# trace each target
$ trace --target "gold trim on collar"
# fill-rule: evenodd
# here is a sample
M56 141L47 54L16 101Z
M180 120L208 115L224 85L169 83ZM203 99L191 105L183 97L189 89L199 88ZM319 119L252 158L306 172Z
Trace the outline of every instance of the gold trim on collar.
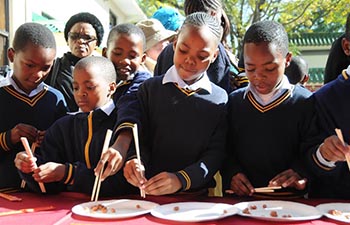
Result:
M197 90L192 90L181 88L177 83L173 83L179 90L188 96L190 96L198 92L201 88L195 89Z
M45 86L44 89L37 94L34 98L30 98L22 95L13 89L9 86L7 86L3 87L5 91L6 91L13 96L18 99L26 103L32 107L45 95L48 90L47 86L46 88Z
M291 91L290 90L286 90L281 96L269 104L265 106L262 106L255 98L253 94L249 91L247 94L248 99L256 109L263 113L267 111L276 107L286 100L286 99L290 97L291 93Z

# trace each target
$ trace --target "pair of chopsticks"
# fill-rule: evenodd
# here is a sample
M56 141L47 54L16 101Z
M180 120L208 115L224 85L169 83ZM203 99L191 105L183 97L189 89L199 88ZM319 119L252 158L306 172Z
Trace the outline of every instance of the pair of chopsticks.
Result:
M136 151L137 162L139 167L141 170L141 161L140 152L138 136L138 129L137 124L134 124L132 127L133 134L134 138L135 147ZM142 198L145 198L146 196L145 192L141 187L140 190L140 194ZM140 170L140 174L142 177L144 176L142 171Z
M17 214L27 213L43 211L55 209L54 208L53 206L47 206L43 207L29 208L17 210L13 210L2 212L0 212L0 216L5 216Z
M28 141L26 137L22 137L20 138L23 145L28 156L32 158L34 157L31 149L29 145ZM44 184L41 182L37 183L39 184L40 189L42 193L46 193L46 190ZM35 167L37 167L36 163L35 162Z
M33 144L32 142L31 151L33 153L34 153L37 146L37 144L35 141ZM20 187L24 189L26 184L26 181L22 179L21 184L21 186Z
M340 129L336 128L335 131L338 137L341 141L343 144L344 146L345 144L345 143L342 133ZM350 170L350 156L347 152L347 154L345 154L346 159L349 170Z
M91 197L91 201L98 201L99 192L100 192L101 181L101 177L103 173L104 168L104 164L102 167L102 168L97 176L96 176L92 193ZM102 150L101 155L106 152L109 146L110 141L112 134L112 130L108 129L106 133L106 134Z
M274 192L274 191L282 188L282 186L275 186L271 187L266 187L254 188L254 192L257 193L269 193ZM234 191L229 189L230 190L225 190L225 193L230 194L234 194Z

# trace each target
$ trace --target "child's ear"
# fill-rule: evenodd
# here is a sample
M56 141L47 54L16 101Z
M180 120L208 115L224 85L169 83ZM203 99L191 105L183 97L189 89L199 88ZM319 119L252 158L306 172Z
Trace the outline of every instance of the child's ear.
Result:
M141 63L139 64L144 64L146 60L147 56L144 52L141 58Z
M107 97L110 97L115 93L116 89L117 86L115 82L113 82L109 84L109 96Z
M219 53L219 48L217 48L214 54L212 59L211 59L210 63L213 63L216 59Z
M347 56L350 56L350 41L345 38L343 38L342 41L342 48L344 52Z
M292 59L292 53L290 52L288 52L285 58L285 67L288 67L289 66Z
M307 84L307 82L309 79L309 74L305 74L304 77L300 83L304 85L306 82Z
M107 55L107 49L105 46L102 50L102 56L108 58Z
M8 48L7 52L7 56L11 63L12 62L14 61L15 50L11 47L12 48Z

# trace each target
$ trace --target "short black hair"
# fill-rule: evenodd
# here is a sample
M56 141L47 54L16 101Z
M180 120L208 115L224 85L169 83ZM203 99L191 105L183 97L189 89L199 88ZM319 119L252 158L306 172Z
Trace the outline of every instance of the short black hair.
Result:
M100 56L88 56L90 57L85 57L79 60L75 66L74 69L85 69L91 66L95 66L99 68L96 70L103 79L109 83L115 82L117 77L115 68L112 62L108 59L104 57Z
M212 16L207 13L201 12L197 12L191 14L187 16L180 30L178 35L180 35L184 27L189 26L198 26L196 27L206 26L208 27L210 31L216 39L216 44L219 44L220 41L223 33L223 29L220 25L220 23L216 18Z
M114 26L110 31L107 40L107 49L110 43L110 42L114 41L115 36L119 34L125 34L129 36L133 34L139 36L142 41L143 45L143 51L145 51L146 47L146 39L143 31L142 30L142 29L135 25L130 23L124 23Z
M350 40L350 12L347 17L345 29L345 37L349 42Z
M301 82L308 73L308 65L307 63L302 57L298 56L293 56L289 65L285 70L285 74L288 78L289 82L292 84L296 84Z
M92 25L96 32L97 36L97 45L98 47L101 43L103 38L104 33L104 29L102 24L98 18L92 14L91 14L87 12L82 12L72 16L67 22L64 29L64 36L66 41L68 41L68 34L73 26L77 23L83 22L84 23L88 23Z
M24 50L28 43L31 43L37 46L41 46L45 48L49 48L57 50L56 49L56 42L53 34L48 28L43 25L38 23L29 22L23 24L19 27L18 28L15 33L12 46L15 51L20 51Z
M289 46L287 33L282 24L278 23L279 22L264 20L266 21L260 21L253 24L249 27L245 34L243 41L243 46L247 43L262 43L262 42L275 44L277 48L282 54L282 55L286 56L288 52L288 46Z

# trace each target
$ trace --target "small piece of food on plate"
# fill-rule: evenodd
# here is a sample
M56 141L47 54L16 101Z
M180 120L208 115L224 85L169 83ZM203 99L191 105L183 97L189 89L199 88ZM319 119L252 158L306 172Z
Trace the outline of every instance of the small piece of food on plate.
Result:
M172 209L174 209L174 211L179 211L179 206L176 206Z
M339 216L342 215L342 211L334 209L330 210L329 209L328 213L335 216Z
M256 210L257 208L257 206L255 205L250 205L249 209L250 208L252 210Z
M274 210L270 212L270 216L273 217L278 217L277 211L274 211Z
M247 214L251 214L249 210L249 208L244 208L246 209L242 210L242 213Z
M228 212L225 208L223 211L223 214L229 213Z
M138 203L136 206L137 209L140 209L141 207Z
M264 208L267 208L267 206L268 205L264 204L263 203L262 208L266 209Z

